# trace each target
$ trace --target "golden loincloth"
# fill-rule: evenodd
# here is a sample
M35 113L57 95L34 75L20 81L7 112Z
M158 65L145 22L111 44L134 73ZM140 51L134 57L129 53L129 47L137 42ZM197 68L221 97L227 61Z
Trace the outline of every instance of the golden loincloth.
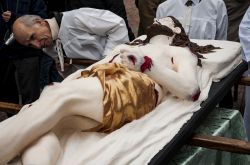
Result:
M151 111L155 108L157 101L158 94L155 88L155 82L146 75L142 73L129 70L125 67L120 64L112 63L106 63L108 64L95 65L92 69L88 71L84 71L81 73L83 77L98 77L102 85L104 92L103 102L104 108L104 114L103 123L97 127L90 130L93 131L109 133L121 127L125 124L133 120L138 119Z

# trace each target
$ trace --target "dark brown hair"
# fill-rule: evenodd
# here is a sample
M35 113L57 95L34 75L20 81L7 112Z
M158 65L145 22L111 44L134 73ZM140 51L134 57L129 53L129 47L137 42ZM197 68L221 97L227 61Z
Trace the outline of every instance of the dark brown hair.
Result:
M214 49L219 49L219 47L213 47L215 46L208 44L210 45L201 46L193 42L191 42L189 38L186 34L184 29L181 24L177 19L172 16L169 16L173 21L175 25L175 27L179 27L181 29L181 33L180 34L176 34L171 45L173 46L188 47L192 53L196 54L198 56L203 56L199 54L202 53L204 53L202 54L213 52Z
M152 37L153 38L155 36L160 35L164 35L172 37L175 34L169 27L161 25L159 21L158 23L155 23L150 26L146 29L147 39L146 37L145 42L148 43Z
M154 37L155 36L160 35L164 35L172 37L175 34L169 27L161 25L158 21L158 23L155 23L150 26L149 25L147 29L146 30L147 38L145 40L137 39L129 43L126 44L131 45L144 45L148 43L149 43L150 39Z
M198 65L201 66L201 63L200 58L204 58L201 54L211 53L212 52L216 49L221 49L218 47L213 47L215 46L208 44L210 45L201 46L191 41L185 32L184 28L183 28L181 23L175 18L173 16L169 16L173 21L175 25L175 27L179 27L181 30L180 34L177 34L173 32L173 30L166 26L161 24L160 22L155 23L148 27L146 31L147 37L145 40L143 40L138 39L126 44L131 45L144 45L148 43L149 43L150 39L155 36L160 35L172 36L175 35L175 36L171 45L172 46L184 47L188 47L192 53L196 55L198 58Z

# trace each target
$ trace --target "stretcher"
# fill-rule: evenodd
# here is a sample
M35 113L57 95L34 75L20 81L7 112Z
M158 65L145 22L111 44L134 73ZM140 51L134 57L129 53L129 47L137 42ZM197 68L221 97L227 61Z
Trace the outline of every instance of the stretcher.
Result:
M160 164L169 162L176 152L185 144L203 147L231 152L245 154L250 154L250 143L241 140L231 139L223 137L216 137L204 135L194 135L192 130L194 130L200 125L203 120L215 107L221 100L225 94L227 90L231 88L236 82L243 85L250 85L250 79L247 77L243 77L241 76L247 68L247 62L242 62L236 69L225 78L221 81L213 84L209 93L208 99L202 103L200 111L196 112L186 125L183 126L177 135L154 156L151 160L149 164ZM0 102L0 110L12 114L16 114L21 109L22 105L4 102Z
M209 92L209 97L202 103L199 111L195 112L191 119L183 126L179 132L168 144L164 146L162 150L160 151L151 159L150 164L159 164L166 163L170 160L180 147L187 143L192 145L218 149L241 153L246 153L250 154L250 145L246 142L230 139L218 137L219 138L199 135L193 135L194 131L201 123L204 119L216 106L222 99L225 95L228 90L233 87L234 84L241 82L245 84L250 80L245 77L242 77L242 75L247 69L247 62L242 62L239 66L232 71L229 75L219 82L214 82Z
M226 93L226 91L232 87L236 83L237 83L242 74L247 70L247 64L244 62L240 62L237 59L235 64L227 64L225 65L232 69L227 69L224 74L227 74L227 77L219 75L221 74L214 73L214 80L220 80L219 82L213 82L212 86L208 89L209 93L208 97L201 103L200 108L197 108L200 106L195 105L196 110L192 113L190 113L188 118L186 118L184 123L179 123L180 129L175 130L177 133L170 136L158 137L158 141L150 142L146 141L143 135L150 136L149 140L155 138L154 130L158 129L157 127L160 120L153 118L155 114L151 113L145 116L142 120L149 121L149 125L154 119L153 123L157 124L153 126L153 130L148 134L144 134L144 132L149 131L145 129L148 123L142 126L136 125L141 122L141 119L133 122L126 125L121 129L99 139L95 139L95 143L97 143L97 149L89 147L84 151L93 151L89 154L87 153L81 156L85 156L86 158L77 162L86 162L87 160L91 162L90 164L96 161L101 161L102 164L117 163L124 164L129 163L134 164L139 163L160 164L168 162L171 158L182 145L189 142L193 145L201 144L200 142L205 139L206 140L205 145L211 137L197 136L193 136L193 131L201 122L207 115L218 103L223 97ZM10 112L16 112L20 107L17 105L2 103L0 105L0 109L4 109ZM141 142L146 143L151 145L142 146L139 151L133 152L134 153L139 155L130 157L130 152L132 153L130 149L137 150L136 146L141 145ZM134 138L140 138L141 140L135 145L132 143ZM170 131L163 128L159 128L159 130L165 131L164 133ZM128 133L131 137L123 137L124 133ZM125 161L120 160L124 158L120 155L128 156ZM118 147L121 146L119 150L112 150ZM110 149L106 149L107 145L112 147ZM128 146L128 151L122 151ZM162 104L162 108L164 113L164 104ZM215 140L213 141L210 140L211 143L215 144ZM186 107L185 101L182 107ZM168 117L160 114L160 117ZM142 137L136 137L136 135L142 135ZM155 142L161 141L161 144L155 143ZM168 138L168 141L162 140L166 138ZM141 155L144 155L144 158L140 158ZM220 77L225 77L221 81ZM171 112L181 112L176 110ZM173 128L175 128L175 124L179 124L175 122ZM231 42L226 44L230 46ZM102 154L99 153L102 148ZM115 155L108 155L112 153ZM121 141L123 144L119 144ZM75 147L74 150L78 150ZM151 152L148 152L148 148ZM234 148L232 151L236 151ZM114 153L117 151L118 154ZM238 49L240 47L237 45ZM171 121L170 124L173 124ZM103 146L98 145L102 144ZM231 61L230 59L227 61ZM95 154L98 152L99 154Z

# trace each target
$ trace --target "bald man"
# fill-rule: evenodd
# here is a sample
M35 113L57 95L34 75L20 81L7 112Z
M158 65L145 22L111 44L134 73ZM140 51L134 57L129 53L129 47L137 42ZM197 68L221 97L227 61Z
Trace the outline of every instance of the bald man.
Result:
M48 22L40 17L35 15L26 15L16 20L13 25L13 32L15 36L15 38L19 43L23 45L28 46L39 49L48 47L51 45L52 45L53 40L52 36L52 32L51 30Z
M66 12L65 12L58 16L51 19L43 19L38 16L32 15L27 15L19 18L13 25L13 32L16 39L21 44L39 49L46 48L45 51L52 56L59 55L62 72L63 70L63 56L74 59L82 59L101 60L118 45L129 41L126 25L123 19L109 11L89 8L83 8ZM57 51L54 50L56 46Z

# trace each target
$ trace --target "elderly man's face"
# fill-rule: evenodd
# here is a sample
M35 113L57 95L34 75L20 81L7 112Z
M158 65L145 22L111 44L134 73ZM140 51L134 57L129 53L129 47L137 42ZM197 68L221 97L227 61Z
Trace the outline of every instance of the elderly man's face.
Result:
M39 49L47 47L51 45L53 40L52 41L52 36L51 31L49 27L47 22L43 21L36 22L32 27L28 27L21 22L16 21L13 26L13 31L15 38L19 43L23 45L28 46Z

